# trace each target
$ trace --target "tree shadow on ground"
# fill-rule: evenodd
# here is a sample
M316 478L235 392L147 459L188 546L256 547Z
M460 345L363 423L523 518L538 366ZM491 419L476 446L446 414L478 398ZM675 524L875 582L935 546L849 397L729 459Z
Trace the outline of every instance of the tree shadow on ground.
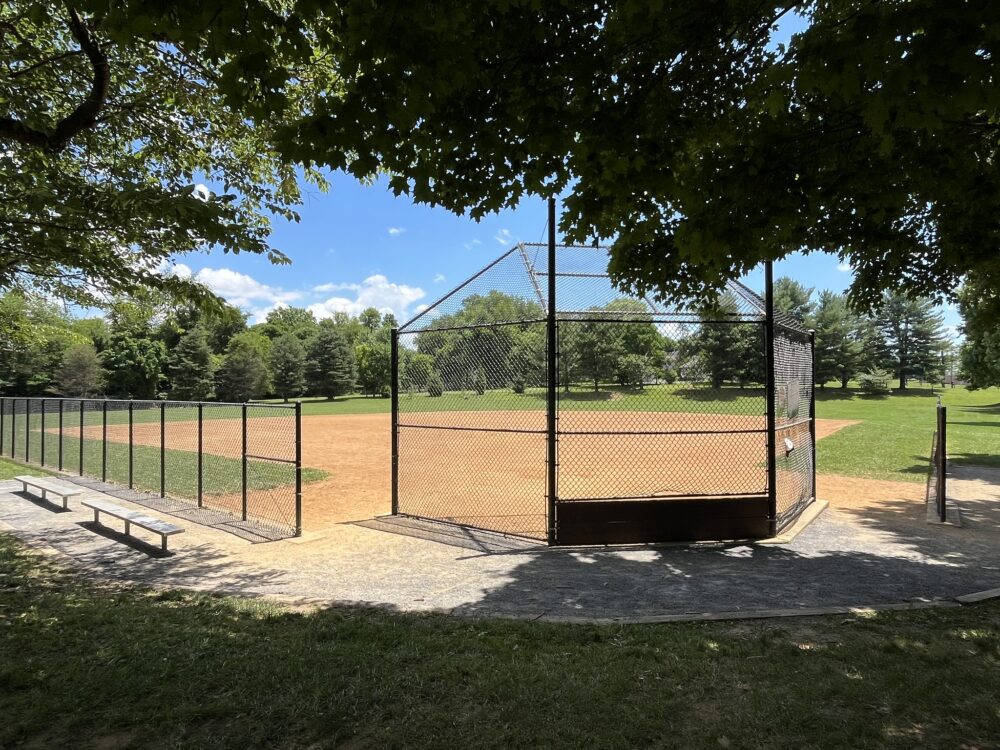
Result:
M684 399L695 401L713 401L728 402L747 399L764 400L764 390L759 388L750 388L740 389L736 387L726 387L718 389L707 387L701 388L678 388L671 395Z

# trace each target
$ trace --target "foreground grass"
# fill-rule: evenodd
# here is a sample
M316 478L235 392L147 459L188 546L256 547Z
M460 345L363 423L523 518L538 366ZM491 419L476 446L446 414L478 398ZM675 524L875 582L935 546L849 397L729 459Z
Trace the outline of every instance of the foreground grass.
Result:
M865 397L853 391L817 390L817 416L821 418L862 420L861 424L846 428L817 443L817 465L821 473L836 473L869 478L923 482L927 476L932 436L935 429L935 405L939 394L948 409L948 459L954 464L1000 466L1000 389L995 388L976 391L956 388L943 390L913 389L881 397Z
M1000 737L1000 716L995 699L1000 686L1000 602L969 608L752 623L616 627L559 625L390 614L372 609L338 608L310 614L294 613L264 601L104 587L60 571L7 536L0 539L0 746L149 747L546 747L989 747Z
M51 472L33 466L29 467L25 465L6 458L0 458L0 480L7 480L19 475L28 474L35 474L50 475Z

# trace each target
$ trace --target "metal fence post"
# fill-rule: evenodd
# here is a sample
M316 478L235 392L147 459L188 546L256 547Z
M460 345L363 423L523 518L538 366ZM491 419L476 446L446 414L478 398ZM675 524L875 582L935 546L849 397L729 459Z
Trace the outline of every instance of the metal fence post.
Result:
M107 482L107 409L108 403L106 399L102 401L102 471L101 478L102 482Z
M301 401L296 401L295 408L295 520L295 536L301 536L302 530L302 442L301 438L302 434L301 423ZM395 346L395 336L393 339L393 346Z
M64 400L60 398L59 402L58 425L58 470L63 471L64 439Z
M946 484L947 460L947 411L945 406L938 406L938 432L939 440L938 459L939 463L938 472L938 507L939 519L943 522L947 520L946 501L947 503Z
M6 401L8 400L4 397L0 397L0 455L2 455L4 449L5 427Z
M26 397L25 402L25 446L24 459L25 463L30 463L30 420L32 399Z
M397 515L399 503L399 448L398 435L399 375L398 348L398 328L391 328L391 455L391 515ZM297 414L301 413L301 403L299 403Z
M165 497L165 401L161 400L160 403L160 498Z
M811 458L812 463L811 480L811 497L815 500L817 491L816 434L816 398L815 375L815 330L809 330L810 342L810 363L811 373L810 394L810 410L809 414L810 420Z
M774 536L777 532L777 485L776 426L776 399L774 313L773 284L773 265L771 261L765 261L765 392L766 400L767 464L768 486L768 513L769 535Z
M203 507L203 408L204 404L200 401L197 406L197 503L199 508Z
M548 307L546 323L547 343L547 494L547 543L553 546L557 540L557 456L556 411L558 366L557 362L556 303L556 211L555 198L548 198Z
M248 462L247 459L248 441L247 436L247 404L243 402L242 407L242 520L246 521L248 516L247 509L248 504L247 471Z
M128 488L133 490L134 480L133 435L134 413L134 403L132 399L129 399L128 406Z
M85 402L82 398L80 401L79 420L79 475L83 477L84 469L84 431L85 409Z
M47 399L42 398L40 402L40 465L44 467L45 465L46 453L45 436L46 432L45 417Z

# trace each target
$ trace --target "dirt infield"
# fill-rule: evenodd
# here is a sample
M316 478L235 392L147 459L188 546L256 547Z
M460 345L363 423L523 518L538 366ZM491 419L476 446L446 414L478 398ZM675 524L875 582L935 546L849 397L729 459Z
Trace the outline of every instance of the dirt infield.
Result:
M638 494L681 494L713 487L716 492L758 492L765 486L763 435L750 433L691 436L612 435L594 434L611 429L648 430L691 429L695 421L701 429L759 429L761 418L720 415L582 411L563 413L559 428L588 434L563 434L560 439L560 487L564 498ZM402 427L400 439L401 453L405 458L400 475L402 511L499 528L514 533L538 534L543 527L545 507L545 435L520 432L487 433ZM326 479L303 486L303 526L308 531L318 531L331 524L370 518L390 512L390 416L386 414L303 417L303 464L329 473ZM517 430L544 430L544 416L537 412L469 412L450 412L447 423L452 426L477 427L486 426ZM259 455L288 456L287 420L262 418L250 420L249 451ZM207 452L238 459L242 451L239 420L205 420L203 441ZM175 450L196 450L198 426L193 422L172 422L167 425L168 445ZM136 444L159 445L158 424L136 424L132 431ZM847 420L817 420L817 439L855 423ZM127 425L108 425L108 440L127 442ZM414 424L428 415L407 414L404 421ZM100 427L87 429L87 438L100 439Z

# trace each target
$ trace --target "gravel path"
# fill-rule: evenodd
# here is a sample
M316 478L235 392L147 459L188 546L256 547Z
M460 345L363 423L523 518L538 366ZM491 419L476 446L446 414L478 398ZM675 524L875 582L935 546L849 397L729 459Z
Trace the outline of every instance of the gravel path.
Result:
M460 614L555 619L622 619L680 615L890 605L950 598L1000 586L1000 470L955 469L948 493L962 504L963 527L927 523L924 505L911 499L889 500L860 508L830 508L792 541L782 545L731 544L621 548L552 549L495 535L396 519L341 524L292 540L254 544L222 531L184 522L187 532L171 538L172 555L159 557L153 546L127 540L118 533L92 527L90 514L72 499L70 512L20 493L18 482L0 482L0 527L91 575L123 582L250 595L266 595L301 604L364 603L408 611L444 610ZM84 496L101 496L95 489Z

